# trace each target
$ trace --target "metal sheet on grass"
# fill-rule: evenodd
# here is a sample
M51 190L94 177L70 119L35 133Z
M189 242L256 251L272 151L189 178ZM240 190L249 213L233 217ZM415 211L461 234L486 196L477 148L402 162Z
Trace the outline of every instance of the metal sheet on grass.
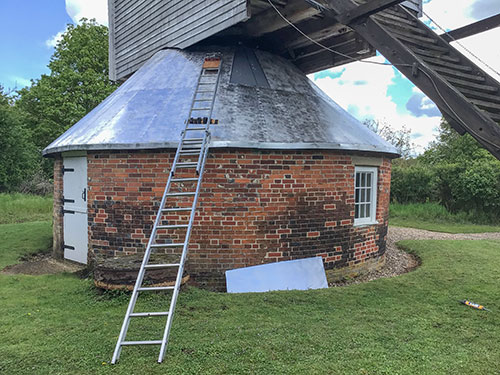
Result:
M328 288L323 262L321 257L309 258L273 263L230 270L226 271L227 293L263 292L281 290L303 290L324 288Z

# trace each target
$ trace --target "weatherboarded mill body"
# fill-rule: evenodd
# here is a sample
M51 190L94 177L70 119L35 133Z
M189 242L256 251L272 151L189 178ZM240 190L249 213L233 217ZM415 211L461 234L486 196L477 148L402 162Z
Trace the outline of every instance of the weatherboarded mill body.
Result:
M373 55L375 50L353 30L339 23L327 22L319 10L302 1L273 1L277 9L311 35L329 45L337 45L341 56L325 51L291 28L267 1L214 1L168 2L154 1L126 2L111 0L110 5L110 76L123 83L113 94L44 150L45 155L55 157L54 250L58 255L85 264L97 256L119 256L144 252L149 238L175 153L199 83L199 75L206 56L218 56L221 61L219 81L213 106L210 147L206 160L195 219L190 238L187 270L195 284L218 290L225 288L224 270L264 263L316 256L323 257L325 268L338 277L383 264L386 244L391 159L398 156L397 151L342 109L313 84L305 74L345 63L351 59ZM171 212L161 219L168 225L183 221L183 213Z

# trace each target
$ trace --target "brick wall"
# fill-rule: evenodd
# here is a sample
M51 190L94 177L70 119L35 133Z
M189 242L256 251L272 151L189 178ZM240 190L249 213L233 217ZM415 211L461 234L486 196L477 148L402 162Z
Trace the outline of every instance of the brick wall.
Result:
M329 151L262 151L226 150L211 150L207 161L197 215L191 238L188 271L196 284L215 289L224 289L225 281L224 270L275 261L315 256L323 256L326 269L349 267L357 268L365 262L376 260L385 253L390 181L390 159L382 159L378 178L377 225L354 227L354 164L350 155ZM89 247L92 254L119 255L144 251L174 154L169 152L89 152L88 157ZM187 216L171 215L162 218L164 223L180 223Z

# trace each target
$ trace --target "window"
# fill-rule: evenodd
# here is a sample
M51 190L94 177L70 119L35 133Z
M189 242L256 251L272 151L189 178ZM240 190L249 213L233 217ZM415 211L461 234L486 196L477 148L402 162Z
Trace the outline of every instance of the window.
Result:
M355 218L354 223L355 225L370 224L376 223L376 206L377 174L377 168L373 167L355 167Z

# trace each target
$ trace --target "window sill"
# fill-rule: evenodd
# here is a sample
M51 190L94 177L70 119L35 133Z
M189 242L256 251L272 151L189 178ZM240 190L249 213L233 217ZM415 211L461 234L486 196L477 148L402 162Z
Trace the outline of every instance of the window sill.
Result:
M379 222L375 220L376 221L364 222L358 223L354 222L353 226L356 227L362 227L375 225L379 224Z

